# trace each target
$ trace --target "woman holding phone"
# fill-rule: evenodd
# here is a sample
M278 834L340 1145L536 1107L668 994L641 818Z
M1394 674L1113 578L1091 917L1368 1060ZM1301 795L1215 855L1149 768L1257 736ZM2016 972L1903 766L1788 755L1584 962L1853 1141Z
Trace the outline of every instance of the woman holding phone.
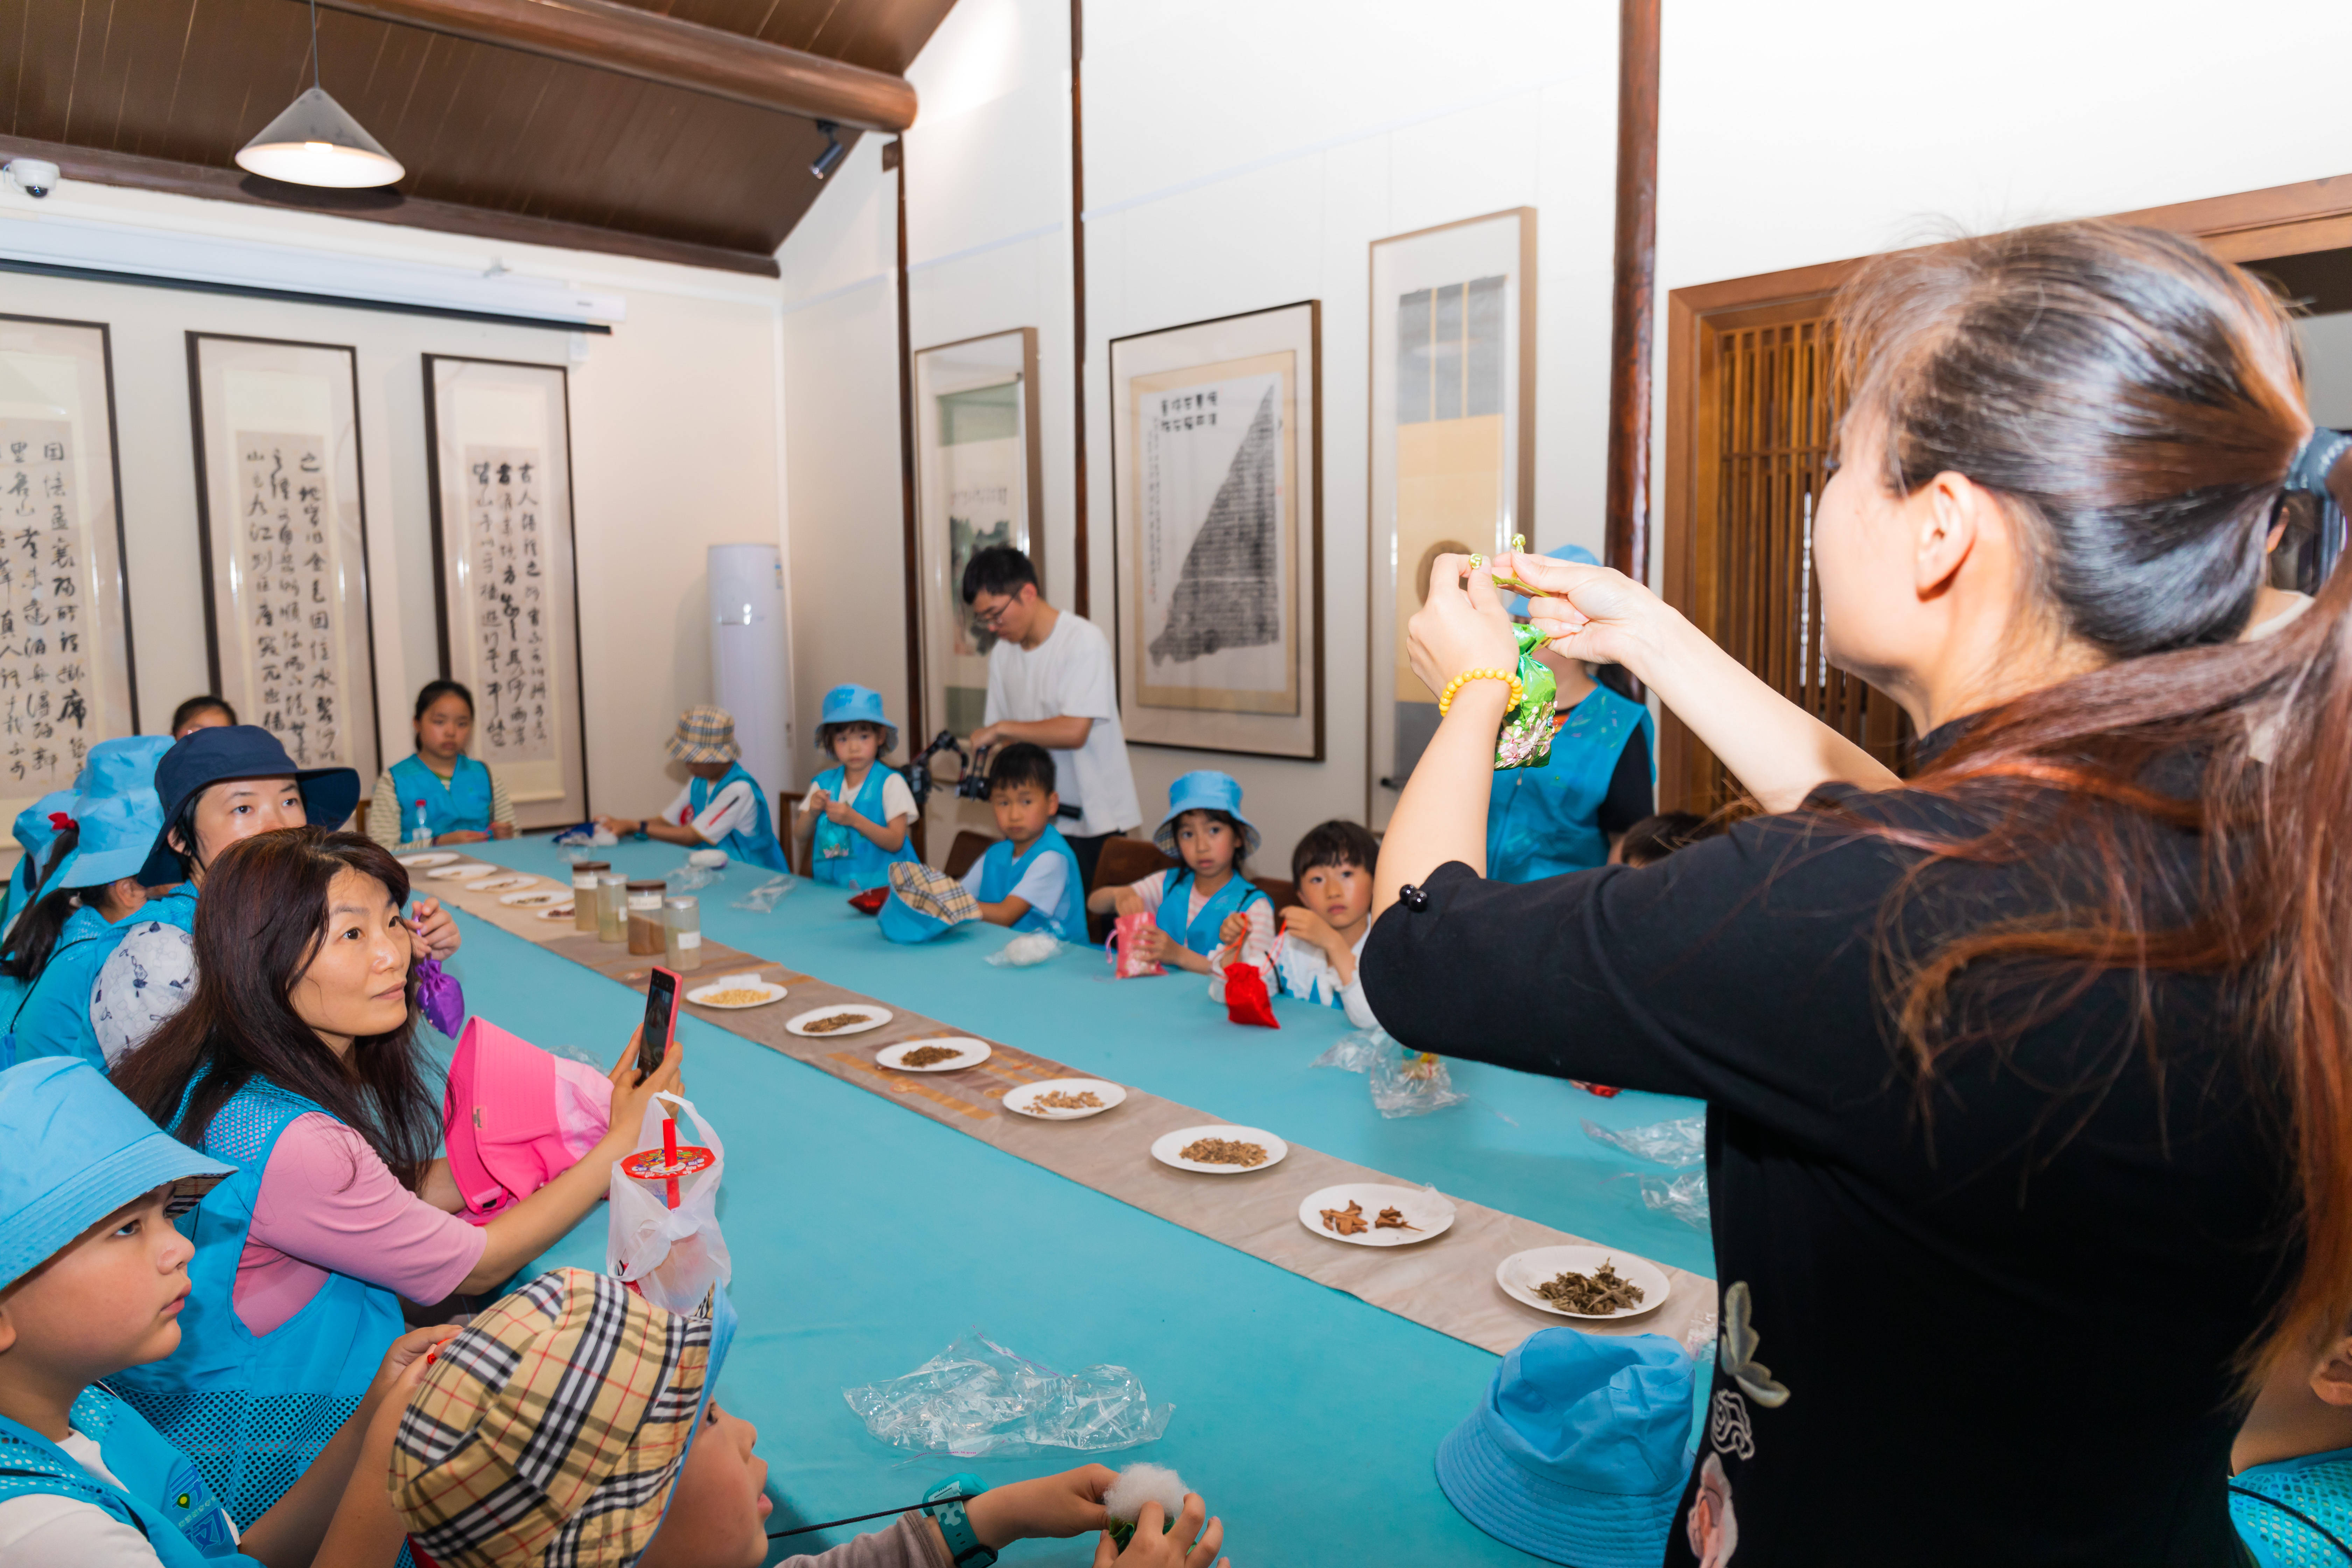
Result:
M403 1330L400 1297L425 1303L490 1290L544 1251L604 1198L612 1161L628 1153L651 1097L679 1080L676 1041L653 1074L639 1076L635 1038L613 1071L609 1130L579 1163L485 1225L469 1224L438 1146L440 1116L417 1040L405 871L385 850L362 836L297 826L232 844L213 865L194 926L198 975L193 996L113 1072L117 1086L163 1128L238 1169L198 1206L181 1347L167 1360L122 1373L117 1389L197 1464L240 1524L258 1516L299 1475L356 1405L386 1347Z

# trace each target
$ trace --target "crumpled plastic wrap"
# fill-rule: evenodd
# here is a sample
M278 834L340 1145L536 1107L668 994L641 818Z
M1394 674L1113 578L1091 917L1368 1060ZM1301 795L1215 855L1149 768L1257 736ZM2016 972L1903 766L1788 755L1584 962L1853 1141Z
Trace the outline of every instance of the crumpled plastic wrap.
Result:
M1001 967L1025 967L1046 962L1057 955L1065 944L1049 931L1036 931L1016 934L1002 947L985 957L985 963Z
M762 914L772 912L777 904L797 885L799 879L789 873L779 873L732 902L730 907L735 910Z
M1425 1114L1462 1102L1470 1097L1452 1089L1450 1073L1442 1058L1432 1053L1410 1052L1391 1039L1378 1054L1370 1070L1370 1092L1374 1106L1385 1119Z
M697 864L690 859L665 874L664 879L667 894L676 895L698 890L721 880L722 869Z
M553 836L551 842L570 861L591 857L590 852L596 848L614 847L619 841L616 836L598 824L587 821Z
M1369 1073L1385 1047L1395 1044L1383 1030L1374 1028L1346 1034L1308 1065L1319 1068L1334 1068L1356 1073Z
M1695 1169L1669 1178L1644 1175L1637 1178L1644 1205L1653 1209L1661 1210L1697 1229L1710 1229L1711 1215L1706 1171Z
M1606 1129L1587 1119L1580 1121L1585 1135L1639 1158L1671 1167L1680 1168L1698 1164L1705 1159L1706 1120L1704 1114L1623 1129Z
M1172 1404L1151 1405L1141 1381L1124 1366L1094 1365L1063 1375L987 1340L975 1326L921 1366L898 1378L843 1390L845 1401L874 1436L898 1448L963 1458L1020 1458L1056 1449L1099 1454L1155 1441L1164 1434L1175 1408Z

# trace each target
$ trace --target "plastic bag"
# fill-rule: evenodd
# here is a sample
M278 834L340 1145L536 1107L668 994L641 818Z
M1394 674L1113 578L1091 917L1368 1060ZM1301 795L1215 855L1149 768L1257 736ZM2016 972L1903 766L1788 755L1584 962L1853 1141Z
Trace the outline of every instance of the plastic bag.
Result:
M1123 978L1164 974L1164 968L1158 963L1142 959L1136 952L1143 932L1154 925L1154 917L1149 910L1117 916L1106 948L1115 977Z
M1097 1454L1150 1443L1163 1436L1175 1407L1172 1404L1151 1405L1139 1378L1121 1365L1093 1365L1065 1376L986 1340L975 1326L919 1368L884 1382L843 1390L845 1400L874 1436L898 1448L964 1458L1018 1458L1059 1448Z
M724 1169L724 1145L688 1100L663 1092L647 1107L635 1152L614 1163L610 1179L607 1272L635 1285L646 1300L674 1312L697 1310L713 1286L727 1284L732 1268L715 1210ZM663 1121L675 1114L680 1119L667 1142L676 1144L676 1159L668 1160ZM676 1172L677 1206L668 1206L668 1173Z
M1382 1029L1373 1029L1348 1033L1310 1063L1310 1067L1337 1068L1356 1073L1368 1073L1380 1058L1384 1047L1395 1044Z
M1254 963L1235 963L1224 967L1224 998L1229 1022L1278 1029L1279 1024L1273 1013L1264 974Z
M1425 1114L1466 1100L1469 1097L1452 1089L1449 1071L1442 1058L1433 1054L1410 1052L1391 1039L1379 1052L1370 1071L1370 1092L1374 1106L1385 1119Z
M1649 1208L1664 1212L1697 1229L1711 1229L1711 1210L1705 1170L1696 1170L1669 1178L1644 1175L1638 1178L1643 1201Z
M586 857L572 852L615 846L619 841L616 836L594 821L582 823L555 835L551 841L572 861Z
M733 901L730 907L735 910L764 914L772 912L775 907L797 884L799 879L789 873L781 873L751 889L742 898Z
M1038 931L1016 934L996 952L986 955L985 962L995 966L1026 967L1049 961L1061 952L1065 944L1049 931Z
M698 852L663 876L667 895L674 895L697 891L721 880L724 861L718 867L698 862L697 857L702 852Z
M1638 1158L1677 1169L1701 1163L1705 1157L1706 1120L1704 1114L1625 1129L1606 1129L1586 1119L1580 1123L1586 1135Z

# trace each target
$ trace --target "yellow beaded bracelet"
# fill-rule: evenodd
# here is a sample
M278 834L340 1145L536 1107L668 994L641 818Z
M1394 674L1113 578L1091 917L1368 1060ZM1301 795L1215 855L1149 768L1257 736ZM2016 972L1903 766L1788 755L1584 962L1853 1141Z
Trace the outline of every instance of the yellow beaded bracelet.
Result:
M1524 689L1521 679L1516 673L1499 668L1474 668L1458 674L1446 687L1441 695L1438 705L1442 718L1446 714L1456 693L1465 684L1482 679L1507 681L1508 688L1508 706L1516 706L1521 701Z

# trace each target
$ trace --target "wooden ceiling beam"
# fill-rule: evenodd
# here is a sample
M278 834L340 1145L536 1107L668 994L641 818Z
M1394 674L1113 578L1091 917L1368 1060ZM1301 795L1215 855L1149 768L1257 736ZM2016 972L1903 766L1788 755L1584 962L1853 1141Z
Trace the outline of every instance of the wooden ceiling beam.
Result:
M918 108L915 89L902 78L609 0L319 0L329 8L583 65L757 107L866 130L898 132L913 124Z

